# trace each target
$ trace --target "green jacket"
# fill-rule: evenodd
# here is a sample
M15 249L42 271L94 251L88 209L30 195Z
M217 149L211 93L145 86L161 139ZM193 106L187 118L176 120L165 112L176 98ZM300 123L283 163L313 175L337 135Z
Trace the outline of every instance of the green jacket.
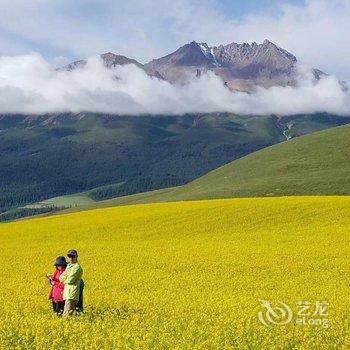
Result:
M73 264L69 263L65 271L60 275L59 280L64 284L63 299L66 300L70 299L78 301L79 299L79 288L81 279L83 272L83 271L79 263L75 263Z

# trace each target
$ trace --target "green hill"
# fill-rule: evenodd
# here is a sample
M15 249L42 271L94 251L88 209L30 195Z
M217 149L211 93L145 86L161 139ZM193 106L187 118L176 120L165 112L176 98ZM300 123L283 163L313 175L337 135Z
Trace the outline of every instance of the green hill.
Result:
M270 196L299 195L343 195L350 194L350 166L348 161L350 157L350 125L346 125L295 138L263 149L227 164L185 185L176 187L172 187L125 196L120 192L125 182L114 183L106 186L98 187L72 195L55 197L47 200L37 202L8 211L0 215L0 221L6 221L21 217L65 209L70 211L119 205L158 202L220 198ZM102 200L107 197L116 197L112 199ZM176 171L181 172L181 167Z
M226 113L195 114L179 116L124 116L88 113L72 114L62 114L33 116L19 115L0 115L0 214L9 210L54 198L79 193L97 189L91 195L93 200L102 200L169 187L183 185L221 166L250 153L293 137L349 123L350 118L324 114L284 116L242 116ZM81 204L81 195L78 199L73 197L63 199L63 205L68 200L69 205ZM116 187L116 183L122 184Z
M350 125L346 125L289 140L253 153L210 172L194 181L182 186L117 198L96 203L88 207L104 207L117 205L184 200L241 197L299 195L350 195Z

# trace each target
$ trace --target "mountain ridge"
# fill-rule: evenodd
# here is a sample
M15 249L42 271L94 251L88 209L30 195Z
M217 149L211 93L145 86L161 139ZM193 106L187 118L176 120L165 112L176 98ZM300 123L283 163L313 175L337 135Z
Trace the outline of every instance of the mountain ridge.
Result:
M296 70L297 58L289 52L266 39L261 44L253 43L244 43L240 44L233 42L226 45L210 46L206 43L193 41L182 46L173 52L162 57L153 59L147 63L143 64L131 58L109 52L100 55L105 67L111 68L117 65L133 64L143 70L149 76L168 81L173 84L187 84L193 79L210 71L222 79L223 83L232 90L239 91L253 92L258 85L267 88L274 86L291 86L296 84ZM86 60L79 60L60 68L69 71L85 66L87 62ZM314 74L316 81L324 74L321 70L314 69Z
M103 62L104 66L108 69L113 68L118 65L124 66L122 65L132 64L145 71L145 73L151 77L155 77L159 79L164 79L159 72L153 70L146 67L141 63L134 59L127 57L123 55L119 55L111 52L106 52L108 53L100 54L99 56ZM82 60L78 60L57 69L57 70L62 71L64 70L70 72L76 69L83 68L87 65L87 60L83 59Z

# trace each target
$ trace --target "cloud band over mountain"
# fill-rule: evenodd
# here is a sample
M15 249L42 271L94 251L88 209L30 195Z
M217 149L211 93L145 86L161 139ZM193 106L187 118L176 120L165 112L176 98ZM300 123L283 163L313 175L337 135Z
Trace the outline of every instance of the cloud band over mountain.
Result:
M185 85L173 84L156 77L151 77L138 67L132 64L106 69L100 58L90 58L85 66L73 71L57 70L36 53L30 55L9 57L4 56L0 58L0 113L14 113L37 114L59 112L80 112L84 111L128 115L147 114L179 114L201 112L229 112L241 114L278 114L283 115L305 113L325 112L342 115L350 115L350 93L342 87L334 76L324 76L316 84L312 72L308 68L298 64L298 77L296 86L281 87L277 86L270 88L257 87L256 92L250 94L243 92L232 92L226 87L221 79L211 72L204 74Z

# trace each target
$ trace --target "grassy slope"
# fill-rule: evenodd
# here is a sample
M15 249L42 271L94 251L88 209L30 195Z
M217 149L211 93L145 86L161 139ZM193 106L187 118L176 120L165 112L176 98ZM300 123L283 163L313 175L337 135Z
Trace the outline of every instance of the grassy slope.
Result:
M49 206L62 207L68 207L72 206L72 207L84 205L88 205L94 203L94 201L88 196L88 192L82 192L77 194L62 196L54 197L44 201L29 205L25 207L33 208Z
M282 132L288 127L287 135L295 136L347 123L350 119L323 114L291 116L279 118L275 116L240 116L224 113L176 116L163 116L123 117L88 113L79 115L61 114L32 117L20 116L0 116L0 212L55 197L87 191L93 188L119 182L123 182L119 189L105 199L185 184L220 166L264 147L283 141L285 137Z
M71 195L67 195L55 197L42 201L31 204L25 206L20 208L35 208L56 207L60 208L69 207L74 207L90 205L96 202L91 196L91 193L98 190L102 190L106 188L114 188L119 186L123 184L122 182L105 186L100 186L92 189L88 191L79 192Z
M181 188L174 191L173 196L183 199L194 198L214 198L254 196L299 195L312 195L350 194L350 126L343 126L298 138L261 150L229 164L219 168Z
M186 183L219 166L251 152L283 140L282 129L276 126L277 117L242 117L228 114L176 116L113 117L104 115L87 114L83 119L61 115L54 120L49 116L43 117L28 124L11 116L4 119L0 118L0 212L50 198L89 190L96 187L122 182L118 196L178 185ZM336 122L348 122L344 118Z
M0 239L3 272L0 276L1 294L0 349L29 348L52 349L52 343L58 348L78 348L189 349L229 349L242 348L265 349L281 348L330 349L348 348L350 343L349 318L350 301L349 297L350 263L348 248L350 243L350 197L285 197L281 198L256 198L156 204L112 208L30 220L0 225ZM75 246L80 253L80 261L84 269L86 314L80 317L78 322L65 322L51 315L51 308L46 295L48 288L44 273L52 270L53 259ZM260 309L258 298L288 303L296 313L296 301L306 300L314 304L318 300L329 301L330 329L293 325L266 327L258 322L257 313ZM81 335L77 344L77 334Z
M350 194L350 126L346 125L293 139L261 150L221 167L186 185L180 187L113 199L96 204L102 206L148 202L199 199L261 196L296 195L315 195L319 194L328 195L337 194L341 195Z

